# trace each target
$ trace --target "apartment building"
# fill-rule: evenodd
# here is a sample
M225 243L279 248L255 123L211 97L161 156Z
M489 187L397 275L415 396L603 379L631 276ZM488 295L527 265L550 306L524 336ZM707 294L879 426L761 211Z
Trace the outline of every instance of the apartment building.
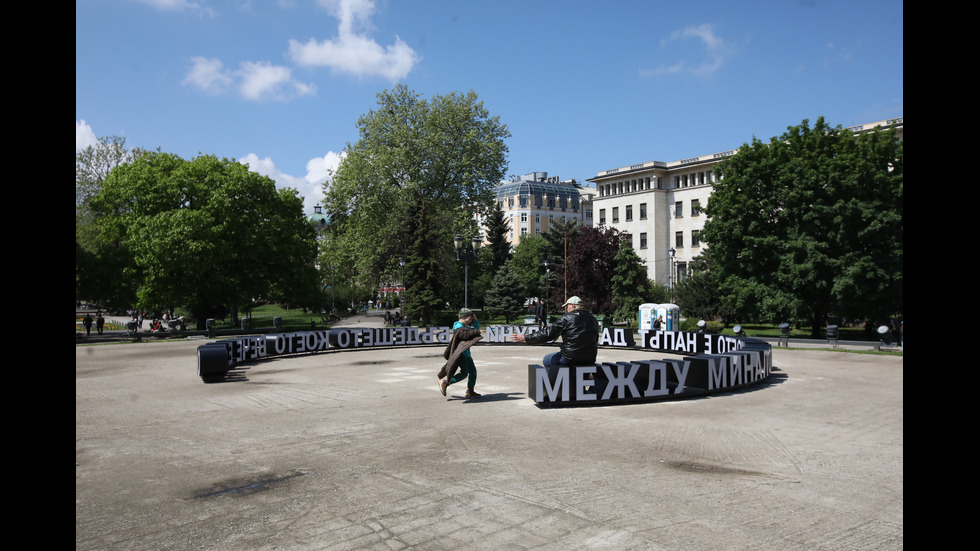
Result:
M595 190L580 185L574 180L560 180L557 176L549 177L547 172L535 172L526 175L513 177L508 181L501 182L496 189L496 200L504 214L509 229L507 238L513 247L518 244L521 235L536 235L547 233L557 221L574 221L584 226L593 226L593 213L592 206Z
M736 149L669 162L652 161L607 170L588 180L595 184L596 194L592 203L596 226L608 226L630 235L632 246L647 267L649 278L659 283L668 285L683 279L692 260L701 254L705 247L699 238L706 218L701 211L707 204L717 178L713 168L728 156L738 154ZM903 118L896 118L848 128L856 133L882 128L898 127L899 140L903 139Z

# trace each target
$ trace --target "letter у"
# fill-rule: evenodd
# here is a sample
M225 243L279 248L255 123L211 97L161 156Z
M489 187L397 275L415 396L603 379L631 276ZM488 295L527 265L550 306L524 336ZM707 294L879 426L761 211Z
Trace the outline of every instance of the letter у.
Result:
M642 369L647 374L646 385L642 393L642 397L652 397L669 395L669 391L667 375L667 365L665 361L649 360L635 362L640 365Z

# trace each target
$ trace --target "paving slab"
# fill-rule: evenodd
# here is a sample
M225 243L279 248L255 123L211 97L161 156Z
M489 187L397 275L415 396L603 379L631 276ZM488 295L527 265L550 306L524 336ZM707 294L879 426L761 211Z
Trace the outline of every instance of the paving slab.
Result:
M686 400L586 408L538 408L527 397L527 367L552 349L519 345L478 345L473 350L483 398L466 400L459 384L444 398L436 388L442 348L366 349L274 358L239 366L224 382L205 384L196 375L196 350L201 340L76 346L76 549L275 550L419 549L810 550L903 549L903 358L836 351L774 349L774 374L766 384L745 390ZM658 352L602 349L600 362L667 358Z

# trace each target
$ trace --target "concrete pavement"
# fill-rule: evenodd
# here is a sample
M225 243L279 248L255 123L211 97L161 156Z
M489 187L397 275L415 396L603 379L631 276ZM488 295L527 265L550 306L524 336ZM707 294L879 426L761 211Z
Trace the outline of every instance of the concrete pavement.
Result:
M458 549L775 550L902 549L903 541L903 357L808 350L774 350L775 373L769 383L743 391L689 400L592 408L537 408L526 396L528 363L538 363L548 348L500 345L473 348L483 399L465 400L459 384L444 398L436 388L442 348L368 349L279 358L247 364L232 371L225 383L205 384L195 376L197 340L76 347L76 549L270 550L343 549ZM637 350L603 350L600 361L637 360ZM371 317L345 319L344 324L376 323Z

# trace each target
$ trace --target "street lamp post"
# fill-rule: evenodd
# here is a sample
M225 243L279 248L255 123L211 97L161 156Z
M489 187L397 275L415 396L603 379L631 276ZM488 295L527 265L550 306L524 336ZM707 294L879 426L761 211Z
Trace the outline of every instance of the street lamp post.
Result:
M469 248L465 247L464 241L461 235L457 234L454 239L454 246L456 251L457 261L461 260L464 261L464 307L468 308L468 268L469 262L477 260L477 252L482 242L482 238L478 235L472 237Z
M549 282L550 270L549 263L546 258L543 263L545 270L545 297L546 304L549 297Z
M400 302L399 307L402 312L405 310L404 305L405 301L405 297L407 294L407 286L405 282L404 275L405 260L401 259L399 262L400 270L400 282L401 290L399 298L400 298Z
M335 274L336 270L334 266L330 266L331 276L331 283L330 287L331 291L331 311L330 316L335 315L336 310L335 301Z
M676 251L674 248L670 248L668 251L670 259L669 258L670 268L669 280L670 294L670 302L673 303L674 276L674 266Z
M549 288L550 270L549 263L546 258L543 263L545 270L545 294L544 299L545 315L543 323L547 326L548 320L548 310L547 310L549 302ZM543 329L543 326L539 325L539 329Z

